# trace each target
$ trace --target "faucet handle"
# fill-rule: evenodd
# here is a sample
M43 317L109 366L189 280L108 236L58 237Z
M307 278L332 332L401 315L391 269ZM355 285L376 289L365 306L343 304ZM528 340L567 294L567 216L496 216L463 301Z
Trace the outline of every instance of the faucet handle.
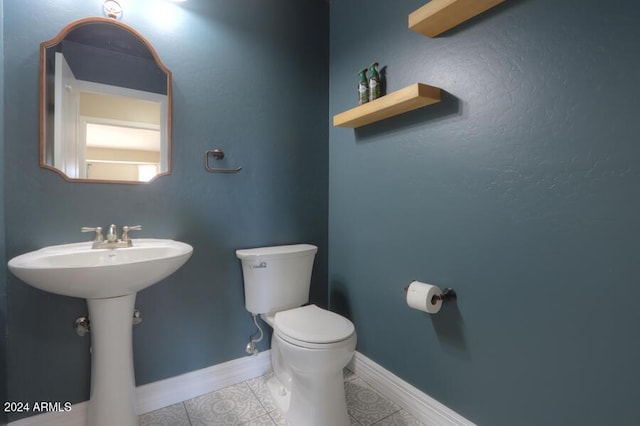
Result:
M95 232L95 235L93 241L101 242L104 241L104 237L102 233L102 227L97 226L99 227L82 227L80 231L84 233L89 232Z
M138 230L142 230L142 226L140 225L136 225L134 226L123 226L122 229L122 235L121 240L124 241L128 241L130 240L129 231Z

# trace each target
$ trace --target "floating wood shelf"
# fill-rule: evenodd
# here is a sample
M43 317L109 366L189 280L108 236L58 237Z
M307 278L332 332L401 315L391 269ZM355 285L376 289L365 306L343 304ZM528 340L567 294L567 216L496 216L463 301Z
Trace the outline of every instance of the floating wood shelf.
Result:
M430 37L434 37L483 12L503 2L505 0L432 0L409 15L408 24L409 28Z
M441 91L439 88L430 86L420 83L416 83L372 101L356 107L342 113L338 114L333 117L333 125L343 127L356 128L397 115L441 101Z

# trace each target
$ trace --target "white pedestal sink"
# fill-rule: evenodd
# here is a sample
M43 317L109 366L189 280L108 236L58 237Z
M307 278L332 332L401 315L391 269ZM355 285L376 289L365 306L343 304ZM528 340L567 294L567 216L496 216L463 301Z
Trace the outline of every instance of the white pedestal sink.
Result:
M141 290L167 277L181 267L191 256L193 248L185 243L163 239L133 239L133 247L112 249L92 249L92 242L68 244L48 247L18 256L9 261L8 266L12 273L29 285L51 293L87 299L91 327L92 349L91 390L88 419L88 426L133 426L138 425L134 394L135 386L132 343L132 319L136 293Z

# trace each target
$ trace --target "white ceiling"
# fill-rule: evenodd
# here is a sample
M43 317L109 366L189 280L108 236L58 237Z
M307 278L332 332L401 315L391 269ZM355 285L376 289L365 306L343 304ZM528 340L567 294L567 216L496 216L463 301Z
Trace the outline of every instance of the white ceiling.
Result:
M160 130L144 129L111 125L87 123L86 147L105 148L127 150L153 151L160 152Z

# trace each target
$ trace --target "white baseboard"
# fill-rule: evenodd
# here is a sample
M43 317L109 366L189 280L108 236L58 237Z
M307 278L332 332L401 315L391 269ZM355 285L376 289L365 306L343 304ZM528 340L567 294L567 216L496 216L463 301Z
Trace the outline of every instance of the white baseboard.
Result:
M357 351L347 367L362 379L423 423L432 426L476 426L476 425L408 383Z
M146 413L211 392L266 374L271 368L270 351L265 351L254 357L244 357L178 376L136 387L137 409L138 414ZM476 426L476 425L393 374L357 351L348 367L353 372L399 406L422 422L431 426ZM86 426L88 401L72 405L70 412L41 414L9 423L8 426Z
M137 410L139 414L145 413L196 397L244 381L266 374L271 369L270 351L265 351L254 357L244 357L219 364L203 369L140 386L136 388ZM41 414L9 423L8 426L86 426L88 401L84 401L73 405L69 412Z
M255 356L251 356L240 358L189 373L137 387L136 391L137 403L137 412L141 414L146 413L211 392L266 374L271 368L270 351L264 351Z

